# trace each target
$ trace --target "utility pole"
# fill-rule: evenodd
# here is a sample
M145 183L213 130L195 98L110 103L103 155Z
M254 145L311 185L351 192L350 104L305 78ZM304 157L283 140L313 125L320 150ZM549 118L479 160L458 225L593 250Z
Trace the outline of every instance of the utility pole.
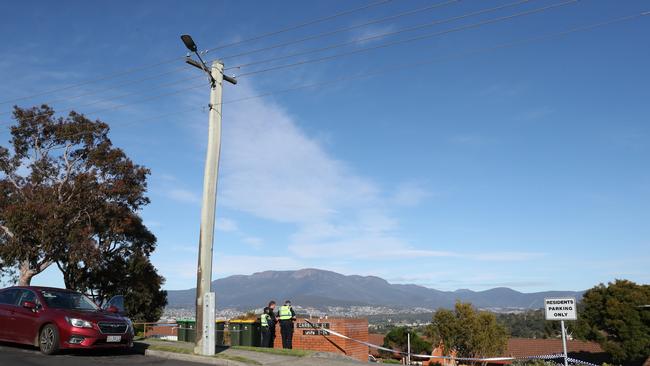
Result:
M189 35L180 36L188 49L199 58L200 63L187 56L187 63L204 71L208 74L211 87L209 109L208 141L204 174L199 245L196 298L196 340L194 352L203 355L215 355L215 326L214 322L215 294L211 292L211 287L214 231L218 176L221 142L222 96L223 79L235 85L236 80L223 74L224 64L218 60L214 61L209 69L197 51L197 46Z

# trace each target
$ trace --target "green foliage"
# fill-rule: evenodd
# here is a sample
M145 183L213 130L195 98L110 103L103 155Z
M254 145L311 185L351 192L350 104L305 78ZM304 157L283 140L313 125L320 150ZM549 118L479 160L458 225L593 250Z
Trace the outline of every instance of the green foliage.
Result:
M28 109L14 108L15 125L11 127L11 150L0 145L0 258L6 267L18 268L18 284L28 285L33 277L54 264L61 270L66 287L91 294L100 304L110 295L122 292L126 295L127 307L131 306L137 317L152 318L166 302L166 294L159 289L164 280L156 274L148 258L155 248L156 238L143 224L139 211L150 202L146 196L148 169L132 162L122 150L113 146L108 136L109 126L101 121L92 121L73 111L64 118L56 116L50 107L44 105Z
M432 346L430 343L423 339L416 333L412 330L406 327L396 327L389 332L385 337L383 346L389 348L401 351L406 352L408 348L408 336L410 333L411 353L414 354L430 354L432 350Z
M387 359L383 359L381 362L381 363L386 364L401 364L401 361L399 360Z
M602 346L604 350L612 355L614 362L626 364L640 364L650 356L650 310L638 306L650 304L650 285L639 285L633 282L625 280L617 280L607 285L601 284L587 291L582 299L581 306L582 310L579 314L579 320L575 330L580 337L598 341Z
M18 280L18 274L17 269L15 266L5 263L0 257L0 288L10 286L15 284Z
M502 325L506 327L511 337L522 338L555 338L561 334L559 322L546 321L544 311L540 309L538 310L531 310L520 313L496 314L497 321Z
M498 323L494 314L487 312L481 312L474 309L471 304L457 302L453 310L441 309L436 312L428 332L430 337L437 343L442 343L446 354L456 351L458 357L488 357L500 355L505 351L508 337L507 329Z
M515 360L512 364L512 366L555 366L558 364L557 363L550 361L538 359L534 359L532 360Z

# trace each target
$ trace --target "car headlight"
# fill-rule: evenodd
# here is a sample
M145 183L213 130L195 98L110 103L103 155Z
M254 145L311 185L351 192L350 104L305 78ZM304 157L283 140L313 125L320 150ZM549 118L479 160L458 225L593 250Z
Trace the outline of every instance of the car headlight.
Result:
M92 328L92 324L89 322L85 320L76 318L72 318L66 317L66 319L71 326L79 328Z

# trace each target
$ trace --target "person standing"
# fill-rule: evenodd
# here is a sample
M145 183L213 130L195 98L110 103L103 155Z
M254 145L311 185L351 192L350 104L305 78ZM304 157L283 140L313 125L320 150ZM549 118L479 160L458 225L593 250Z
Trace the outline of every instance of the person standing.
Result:
M260 317L261 325L262 342L261 346L267 348L269 347L270 341L270 317L269 313L270 311L268 307L265 307L263 313Z
M291 306L291 302L288 300L286 300L284 305L280 307L278 314L279 315L281 331L282 343L284 349L292 349L292 341L294 329L294 321L296 320L296 316L294 311Z
M268 347L273 349L274 345L276 336L276 328L277 320L275 310L276 306L276 302L272 300L273 301L270 301L267 308L269 309L269 318L270 316L269 323L270 339Z

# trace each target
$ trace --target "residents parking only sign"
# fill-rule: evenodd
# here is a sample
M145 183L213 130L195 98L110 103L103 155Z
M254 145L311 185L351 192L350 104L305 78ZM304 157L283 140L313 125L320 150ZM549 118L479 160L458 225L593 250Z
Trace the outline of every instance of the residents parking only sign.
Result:
M567 320L577 320L577 303L575 298L568 297L566 298L548 298L544 300L544 303L546 320L558 320L562 321Z

